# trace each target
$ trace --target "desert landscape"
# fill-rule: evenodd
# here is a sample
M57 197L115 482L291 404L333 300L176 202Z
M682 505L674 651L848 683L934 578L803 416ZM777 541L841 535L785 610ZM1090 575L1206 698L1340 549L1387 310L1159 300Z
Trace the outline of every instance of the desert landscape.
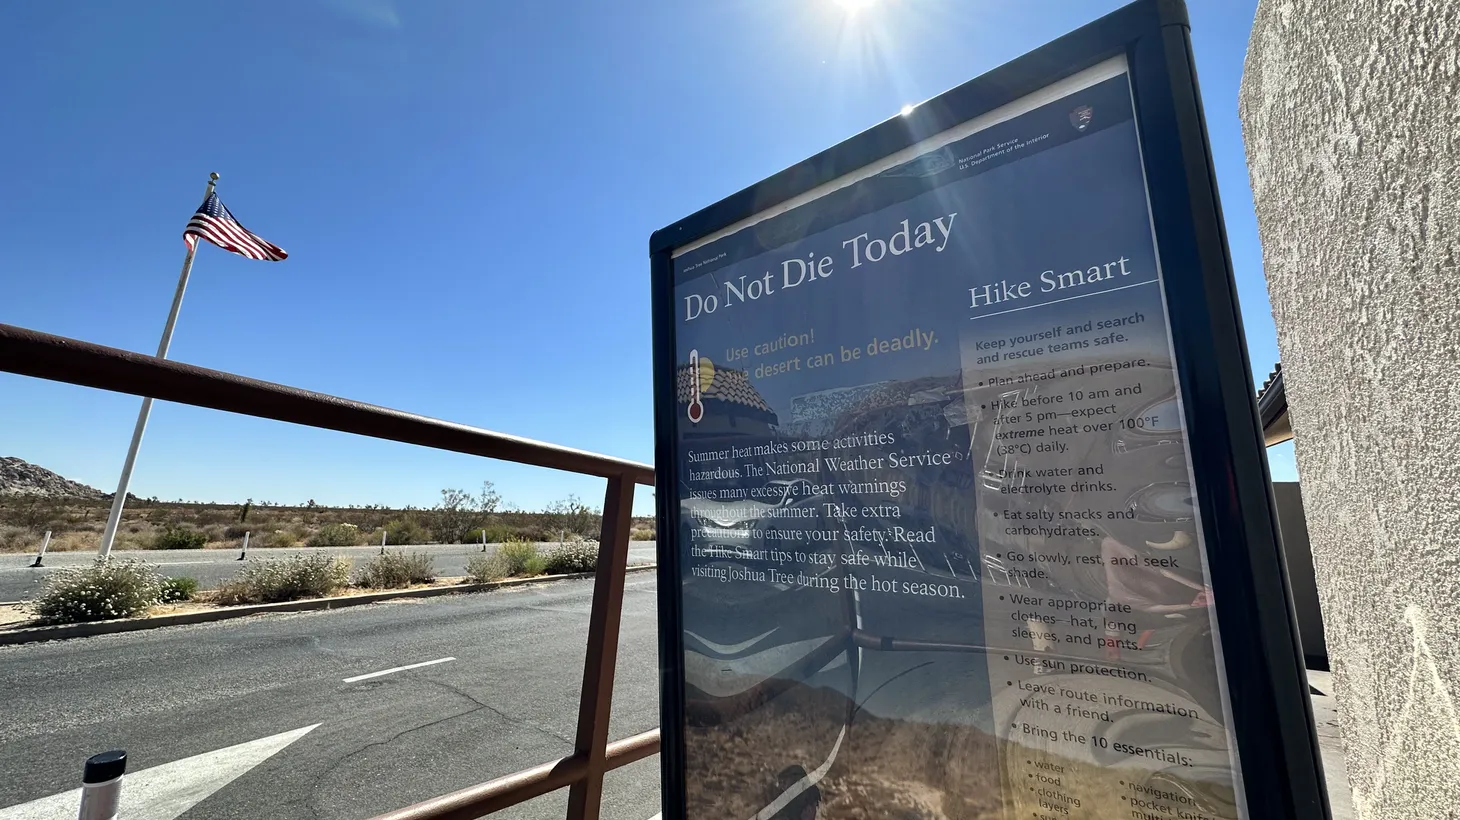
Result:
M502 498L490 481L475 490L444 488L437 503L429 507L371 505L334 507L307 502L293 505L250 499L227 503L129 497L114 546L119 550L238 548L246 532L255 548L334 547L376 544L405 545L444 544L517 541L544 542L598 537L601 511L571 494L540 511L518 510L502 503ZM52 533L48 551L92 550L99 544L111 504L111 495L15 457L0 457L0 553L35 552L47 531ZM635 518L631 536L636 540L654 540L653 518Z

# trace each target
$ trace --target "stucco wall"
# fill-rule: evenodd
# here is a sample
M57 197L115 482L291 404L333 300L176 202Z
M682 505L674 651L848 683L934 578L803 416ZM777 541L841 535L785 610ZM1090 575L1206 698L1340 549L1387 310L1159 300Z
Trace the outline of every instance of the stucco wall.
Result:
M1241 105L1267 277L1278 332L1327 640L1341 712L1348 768L1359 816L1376 820L1456 817L1460 807L1460 557L1460 0L1261 0L1248 52Z

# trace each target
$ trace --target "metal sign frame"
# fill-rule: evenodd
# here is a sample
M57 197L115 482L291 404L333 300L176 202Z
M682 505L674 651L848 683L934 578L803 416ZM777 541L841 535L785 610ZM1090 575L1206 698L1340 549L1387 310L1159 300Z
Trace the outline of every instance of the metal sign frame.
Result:
M653 306L658 532L663 804L665 820L685 820L684 667L676 439L674 251L953 127L1116 56L1126 57L1168 311L1196 483L1194 489L1206 538L1235 736L1250 819L1330 818L1303 660L1279 537L1231 263L1193 61L1187 12L1183 0L1139 0L841 143L654 233L650 240Z

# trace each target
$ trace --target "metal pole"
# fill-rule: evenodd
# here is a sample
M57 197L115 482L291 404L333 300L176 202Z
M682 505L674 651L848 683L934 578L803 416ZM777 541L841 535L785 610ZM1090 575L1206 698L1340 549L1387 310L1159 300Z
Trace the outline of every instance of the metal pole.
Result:
M237 560L241 561L245 560L249 544L250 532L246 531L243 540L242 550L238 559Z
M34 561L30 566L32 568L39 568L43 566L42 562L52 535L52 531L46 531L44 535L43 540L36 557Z
M125 751L117 750L92 756L85 762L79 820L117 820L122 779L126 768L127 756Z
M153 401L151 397L144 397L125 461L99 550L99 557L106 558L110 554L124 507L131 476ZM168 318L158 347L157 358L166 358L192 267L198 242L194 241L187 252ZM205 192L205 200L214 190L218 174L212 173Z
M587 758L588 770L584 778L570 785L567 820L600 820L604 775L607 770L607 742L620 629L635 484L623 475L608 479L604 504L584 666L574 755Z

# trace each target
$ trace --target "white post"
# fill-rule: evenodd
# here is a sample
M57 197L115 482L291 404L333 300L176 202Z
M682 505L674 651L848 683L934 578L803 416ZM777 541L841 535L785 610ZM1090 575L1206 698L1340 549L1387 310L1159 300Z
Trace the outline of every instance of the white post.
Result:
M238 560L241 561L245 560L249 544L250 532L246 531L243 540L242 549Z
M127 759L126 752L118 750L93 756L87 760L84 768L83 783L78 820L117 820L122 781L125 773Z
M46 531L44 535L43 540L36 557L34 561L30 566L32 568L39 568L43 566L42 562L52 535L52 531Z
M485 528L483 528L481 532L482 540L482 552L486 553L487 549L487 541L485 535Z
M382 534L380 550L380 554L384 555L386 550L385 550L388 533L388 530L383 530Z
M99 557L106 558L110 554L120 522L135 461L150 413L153 399L145 396L140 410L101 543L99 549ZM186 255L170 311L157 352L157 358L166 358L192 267L197 247L201 239L192 243ZM205 192L205 198L213 192L219 174L212 173Z

